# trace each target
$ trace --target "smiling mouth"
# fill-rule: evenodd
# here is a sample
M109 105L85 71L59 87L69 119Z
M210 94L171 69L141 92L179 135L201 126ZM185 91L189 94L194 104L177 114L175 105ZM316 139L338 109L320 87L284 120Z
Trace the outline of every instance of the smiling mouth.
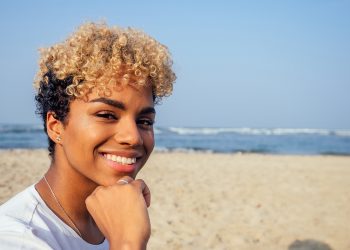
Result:
M119 164L126 165L130 165L136 163L136 158L130 158L122 156L119 156L111 154L104 153L103 156L105 158L108 160L110 160Z

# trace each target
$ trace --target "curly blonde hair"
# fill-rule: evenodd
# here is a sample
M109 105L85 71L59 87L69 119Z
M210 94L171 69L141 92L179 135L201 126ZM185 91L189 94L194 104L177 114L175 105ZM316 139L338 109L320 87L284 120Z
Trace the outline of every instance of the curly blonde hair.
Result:
M65 41L48 48L41 49L40 67L34 85L38 89L35 96L36 106L36 113L40 115L44 124L44 130L47 135L46 118L48 112L53 112L56 119L66 124L70 102L76 98L83 98L96 87L99 95L108 96L116 85L123 85L130 84L136 87L148 86L152 87L154 101L157 102L163 97L171 94L176 77L172 69L172 61L168 49L154 39L142 32L131 28L125 29L117 27L109 27L104 23L86 23L81 26ZM48 146L49 154L54 160L55 143L48 135Z
M109 27L104 23L86 23L81 26L65 41L48 48L40 49L41 55L39 63L40 68L35 81L34 85L40 93L41 84L49 82L48 75L54 75L56 79L61 80L69 79L69 83L66 88L66 93L73 98L78 98L84 96L96 87L101 94L108 94L109 86L113 86L113 84L133 84L137 86L143 86L147 84L151 84L154 96L157 100L172 93L173 85L176 77L172 69L172 60L167 47L161 44L154 39L143 32L132 28Z

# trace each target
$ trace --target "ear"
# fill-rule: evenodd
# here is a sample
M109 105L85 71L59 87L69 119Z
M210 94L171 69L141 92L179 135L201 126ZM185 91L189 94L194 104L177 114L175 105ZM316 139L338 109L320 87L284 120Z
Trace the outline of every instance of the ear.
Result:
M46 116L46 123L47 133L51 140L55 142L57 144L61 144L63 129L64 128L62 122L55 118L55 113L53 112L48 112Z

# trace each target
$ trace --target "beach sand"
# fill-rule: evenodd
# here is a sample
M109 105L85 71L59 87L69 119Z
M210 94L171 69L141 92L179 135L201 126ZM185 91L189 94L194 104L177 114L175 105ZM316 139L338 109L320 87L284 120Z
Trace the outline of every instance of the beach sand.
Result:
M234 249L243 250L247 249L290 250L302 249L333 250L346 250L350 248L350 157L336 156L297 156L242 154L178 153L159 153L155 152L138 177L143 178L148 184L152 193L152 204L149 210L152 224L152 235L147 249ZM0 204L13 195L39 179L47 169L49 161L45 150L0 150Z

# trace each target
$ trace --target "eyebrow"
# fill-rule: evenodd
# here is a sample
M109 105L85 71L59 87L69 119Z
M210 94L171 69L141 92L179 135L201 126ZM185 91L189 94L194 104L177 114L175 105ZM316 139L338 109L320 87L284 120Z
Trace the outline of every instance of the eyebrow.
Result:
M89 103L100 102L114 107L122 110L125 111L126 109L125 105L122 102L106 98L102 97L100 98L94 99L90 101L89 102Z
M89 103L100 102L114 107L120 109L124 111L126 110L126 107L124 103L119 101L118 101L103 97L99 97L101 98L94 99L89 101ZM143 108L140 112L140 114L146 114L151 113L155 114L156 112L154 108L152 107L145 107L147 108Z
M140 113L140 115L149 114L151 113L156 114L156 112L154 108L152 107L147 107L143 109L142 109Z

